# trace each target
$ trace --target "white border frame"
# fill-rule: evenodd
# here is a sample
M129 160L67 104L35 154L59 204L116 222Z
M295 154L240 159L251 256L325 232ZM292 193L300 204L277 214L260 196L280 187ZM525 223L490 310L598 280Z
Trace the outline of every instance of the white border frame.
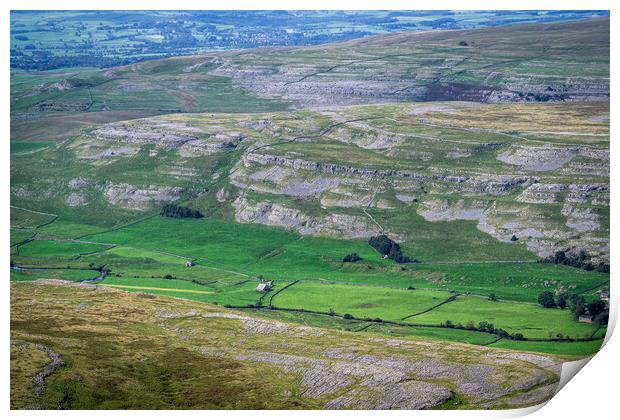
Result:
M454 9L463 10L611 10L611 39L618 39L617 1L541 0L419 0L414 1L398 0L369 1L337 0L292 1L276 0L265 0L258 2L234 0L218 3L189 0L137 0L129 1L107 0L92 0L88 2L73 0L5 0L0 6L3 32L0 41L2 45L1 68L3 77L2 92L2 131L4 135L1 171L1 210L5 223L0 224L6 245L10 236L9 225L10 137L10 66L9 62L10 36L10 10L115 10L274 10L281 9L312 10L371 10L375 9L428 10ZM620 300L615 264L620 262L617 256L618 243L617 226L613 217L610 222L611 236L611 318L605 346L592 358L587 369L582 371L539 411L540 406L517 410L495 411L353 411L303 411L299 412L277 411L185 411L175 415L198 419L206 416L220 418L284 419L292 415L300 419L312 419L318 416L326 419L337 418L369 418L377 416L403 419L413 415L417 418L458 418L462 419L511 418L537 411L531 418L560 417L564 419L608 419L610 413L619 411L616 405L617 389L614 384L620 380L620 363L616 355L620 354L620 346L617 337L612 337ZM3 411L13 418L45 417L50 418L82 418L84 412L55 412L9 411L9 352L10 287L8 278L4 278L2 298L2 320L0 324L5 340L1 349L4 380L0 389ZM113 413L122 418L158 420L166 418L170 413L165 411L134 411ZM619 119L614 102L617 95L616 83L611 83L611 161L615 163L616 147L613 142L618 140L612 125ZM618 201L615 192L619 169L612 164L610 182L612 191L610 207L616 210ZM101 420L110 414L104 411L89 411L88 416ZM612 41L611 56L611 69L615 68L617 45ZM8 267L9 256L6 252L1 255L3 267Z

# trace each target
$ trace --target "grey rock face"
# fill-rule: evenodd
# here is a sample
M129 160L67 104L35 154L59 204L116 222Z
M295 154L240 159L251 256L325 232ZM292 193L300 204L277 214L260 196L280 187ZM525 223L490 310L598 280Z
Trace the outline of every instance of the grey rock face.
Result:
M104 196L107 201L113 205L125 208L137 210L143 210L151 208L162 203L177 200L185 189L178 187L172 187L152 186L139 187L128 184L113 184L109 183L104 190Z

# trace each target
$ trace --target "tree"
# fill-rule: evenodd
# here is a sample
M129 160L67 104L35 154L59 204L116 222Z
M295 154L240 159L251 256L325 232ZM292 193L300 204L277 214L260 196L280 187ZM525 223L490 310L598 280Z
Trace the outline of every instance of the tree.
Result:
M556 251L554 257L554 262L557 264L561 264L565 263L566 257L565 251Z
M160 215L167 217L178 218L202 218L203 216L200 211L186 207L175 205L177 204L167 204L161 209Z
M343 316L344 319L353 319L353 316L351 314L347 313L346 312Z
M342 259L342 262L349 262L353 263L362 260L362 258L356 253L352 253L350 254L349 254Z
M495 328L493 324L486 321L480 321L478 325L478 330L484 332L494 333L495 332Z
M335 314L335 312L333 308L329 308L328 315L330 316L334 316Z
M553 293L549 291L544 291L539 294L538 299L539 304L546 308L552 308L556 306Z
M602 300L598 299L597 299L588 304L587 305L587 311L590 316L595 317L601 313L606 309L606 305L605 304Z
M585 300L581 295L573 294L568 297L568 306L571 311L576 318L582 315L586 312L586 304Z
M502 338L506 338L509 337L509 333L503 329L499 328L495 331L498 336Z
M557 307L561 308L559 309L564 309L567 305L566 293L560 293L557 297L557 302L556 300Z
M403 255L400 245L385 235L381 235L374 237L369 238L369 244L379 252L383 255L393 260L398 263L403 263L416 262L416 260L412 260L407 256Z
M380 236L370 238L369 243L370 245L383 255L388 255L392 247L393 241L385 235L378 235Z
M609 310L605 309L594 318L594 321L597 326L603 326L608 324L609 314Z

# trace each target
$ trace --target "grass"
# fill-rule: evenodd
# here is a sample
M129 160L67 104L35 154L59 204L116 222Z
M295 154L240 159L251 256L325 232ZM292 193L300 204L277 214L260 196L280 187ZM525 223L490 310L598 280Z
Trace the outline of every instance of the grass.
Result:
M323 312L328 312L331 308L338 314L342 315L347 313L360 318L379 318L387 320L398 320L412 314L426 310L450 297L450 293L444 292L413 290L402 290L376 287L356 286L310 282L300 282L286 289L275 297L272 302L275 307L282 308L302 309Z
M25 281L32 281L40 279L55 279L73 281L91 280L96 278L101 274L97 271L85 269L42 269L36 268L38 269L26 270L28 269L20 270L11 270L10 275L10 280L18 282Z
M11 227L30 228L35 228L46 224L54 220L56 216L52 214L48 214L40 212L32 211L27 209L15 207L11 207L10 218Z
M41 141L37 142L21 141L13 141L13 139L10 143L10 154L13 155L33 153L37 151L45 148L50 146L54 144L54 142L47 142Z
M362 240L350 241L322 238L302 237L296 233L281 229L252 224L236 224L214 219L184 220L156 217L117 231L89 236L83 239L100 242L124 244L154 251L163 251L194 258L203 265L233 270L255 275L262 274L288 278L293 278L299 275L310 275L322 266L329 270L329 263L336 262L349 252L357 252L371 262L383 265L381 258Z
M484 298L465 296L460 296L454 301L446 304L431 311L409 319L409 322L437 324L449 320L463 325L472 320L476 326L481 320L493 323L496 328L501 328L511 333L521 333L526 337L539 339L556 338L557 333L574 338L589 338L597 328L591 324L575 322L569 310L547 309L538 305L530 304L502 302L495 302Z
M183 264L188 260L180 256L177 256L161 252L157 252L125 246L118 246L106 251L106 254L110 254L117 256L135 259L143 259L152 260L166 264L166 263L177 264Z
M22 242L32 237L35 233L35 231L31 229L15 229L11 228L10 231L10 239L11 245L17 244Z
M538 352L566 356L572 359L579 359L597 353L603 343L603 339L585 342L538 342L510 341L502 340L488 346L492 348L501 348L522 351Z
M596 272L588 272L570 267L550 264L524 263L466 263L397 265L383 258L363 240L344 240L316 237L305 237L282 229L251 224L237 224L215 219L189 220L170 219L157 217L115 231L89 236L83 239L99 242L120 244L151 253L151 258L162 259L165 252L196 259L199 266L228 270L252 276L263 275L285 280L316 280L325 279L335 283L392 287L403 289L413 286L419 288L453 290L460 292L487 295L492 292L502 299L535 302L540 291L564 287L576 291L585 290L608 281L609 275ZM355 251L364 259L359 264L340 263L341 257ZM118 254L113 248L109 254Z
M37 403L43 408L83 409L226 408L318 408L358 386L339 388L323 396L307 392L307 383L301 381L301 374L282 367L279 361L302 355L308 360L337 368L347 360L324 355L347 349L362 357L372 357L376 360L424 361L431 357L440 364L466 363L474 366L491 364L503 351L435 341L429 346L403 339L400 346L392 346L372 333L353 333L305 328L287 323L276 332L264 333L259 329L273 325L264 319L198 302L179 300L148 294L124 293L110 289L34 283L14 283L11 288L11 399L13 408L24 408L26 404ZM492 399L491 404L502 404L505 386L514 391L515 377L556 382L557 376L526 361L505 358L496 366L495 386L500 397ZM44 357L32 350L36 344L44 344L60 355L66 365L45 379L45 388L42 397L32 395L31 375L39 370L44 363ZM462 378L448 373L440 382L452 390ZM252 360L257 355L266 357L276 354L276 361L267 360L257 363ZM464 397L462 408L477 408L478 404ZM272 396L267 401L264 397L265 392ZM337 371L342 376L350 373Z
M94 253L108 249L110 245L104 245L74 242L70 242L50 240L37 240L26 243L28 244L20 246L20 256L29 257L39 257L52 256L55 258L62 258L73 259L82 255Z
M382 258L364 240L344 240L316 237L305 237L283 229L251 224L237 224L215 219L187 220L155 217L115 230L88 236L82 240L116 245L101 245L53 240L36 240L21 246L19 255L12 256L16 263L23 266L69 265L73 267L106 266L113 272L102 284L121 289L238 307L272 304L279 308L312 310L325 313L331 310L340 315L347 313L359 318L375 318L396 321L431 308L447 299L453 291L467 294L423 314L405 319L408 323L438 326L448 320L459 323L487 321L512 333L519 332L532 339L554 338L559 334L576 338L589 337L594 331L594 326L575 322L567 311L544 309L535 304L539 291L563 288L577 292L608 283L608 275L555 265L531 263L430 263L399 265ZM477 344L493 342L493 335L467 331L374 324L355 324L354 330L364 327L377 334L451 340ZM276 280L276 289L262 298L255 290L259 273ZM356 251L363 259L361 263L347 264L340 262L341 256ZM13 280L32 280L44 273L19 273L12 276ZM47 277L83 279L68 272L45 273ZM82 231L82 226L60 225L57 233ZM317 318L315 325L343 328L338 322L333 323ZM492 303L485 296L494 292L501 300ZM541 347L555 353L561 351L550 345ZM196 265L188 268L183 263L193 259ZM296 280L302 280L280 292L284 286ZM580 344L578 352L590 348Z

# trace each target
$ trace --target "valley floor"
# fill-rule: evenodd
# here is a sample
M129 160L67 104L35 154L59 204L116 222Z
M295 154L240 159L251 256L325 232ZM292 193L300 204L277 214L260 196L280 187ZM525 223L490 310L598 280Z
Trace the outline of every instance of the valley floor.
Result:
M35 233L30 237L16 235L13 249L11 279L19 283L48 277L90 284L99 284L128 291L175 297L233 308L281 320L348 331L361 331L381 335L445 340L579 357L595 353L602 343L607 328L575 321L568 309L545 309L537 303L538 293L547 290L567 290L591 300L608 287L609 275L560 265L523 261L396 264L383 258L363 240L345 240L301 236L279 228L232 223L210 219L189 220L164 218L157 216L125 227L76 239L67 239ZM275 281L272 290L262 293L256 290L261 275ZM363 259L355 263L342 263L341 257L355 251ZM511 336L480 329L480 323L489 323ZM512 338L519 334L523 336L522 340Z

